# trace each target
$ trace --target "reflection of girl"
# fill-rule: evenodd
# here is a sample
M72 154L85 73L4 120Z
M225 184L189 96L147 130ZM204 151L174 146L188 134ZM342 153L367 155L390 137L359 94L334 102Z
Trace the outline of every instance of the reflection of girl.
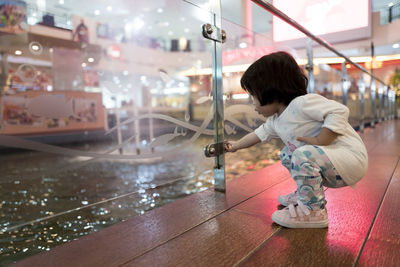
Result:
M263 57L252 64L241 77L241 86L251 95L257 112L268 118L266 122L253 132L237 141L226 142L225 151L230 152L249 147L262 141L268 141L273 138L280 138L286 145L281 154L282 163L289 171L297 185L297 190L291 194L279 197L278 201L287 208L276 211L272 214L273 221L281 225L291 228L322 228L328 226L328 220L323 186L335 188L356 184L365 174L367 167L368 159L366 149L361 139L348 122L349 111L347 107L337 102L316 94L307 94L307 79L292 56L284 52L278 52Z

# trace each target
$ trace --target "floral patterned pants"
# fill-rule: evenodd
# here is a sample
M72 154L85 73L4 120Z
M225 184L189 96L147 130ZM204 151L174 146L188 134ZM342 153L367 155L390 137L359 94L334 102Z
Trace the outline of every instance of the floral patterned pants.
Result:
M347 186L347 185L337 171L322 149L317 146L309 145L304 145L291 152L287 146L281 151L280 155L282 163L289 171L296 182L297 186L297 192L299 200L304 204L313 210L324 209L326 202L323 187L337 188Z

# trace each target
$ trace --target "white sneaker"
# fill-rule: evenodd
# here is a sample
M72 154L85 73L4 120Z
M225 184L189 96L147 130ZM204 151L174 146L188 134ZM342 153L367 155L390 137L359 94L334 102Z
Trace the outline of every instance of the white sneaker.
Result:
M289 228L324 228L328 227L328 217L326 209L317 210L313 211L311 210L301 202L297 200L297 205L295 206L292 204L285 208L284 209L275 211L272 215L272 220L276 223L282 226Z
M298 199L297 192L298 191L296 191L286 195L282 195L278 197L278 202L282 205L287 207L288 206L291 204L297 204Z

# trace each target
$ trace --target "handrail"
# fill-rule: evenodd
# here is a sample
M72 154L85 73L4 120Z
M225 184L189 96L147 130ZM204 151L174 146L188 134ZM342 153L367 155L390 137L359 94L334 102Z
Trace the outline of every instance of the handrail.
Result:
M321 38L316 36L297 22L275 7L271 4L262 0L252 0L252 1L273 14L286 22L312 39L337 55L345 59L349 63L353 64L354 66L370 76L375 80L387 86L387 84L378 78L374 76L364 68L358 64L354 62L348 57L338 51L330 44L325 40Z

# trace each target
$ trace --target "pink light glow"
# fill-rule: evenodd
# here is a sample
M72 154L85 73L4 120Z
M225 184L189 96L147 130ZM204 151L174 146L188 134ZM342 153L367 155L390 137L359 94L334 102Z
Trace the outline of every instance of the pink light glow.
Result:
M369 0L353 0L349 1L343 0L274 0L273 5L316 35L319 35L357 29L369 26ZM305 35L285 22L273 15L273 38L275 42L297 39L305 37Z
M263 47L251 47L243 49L239 49L227 51L224 51L222 57L222 61L224 66L233 64L234 63L242 63L246 62L247 63L251 60L256 60L263 56L272 52L274 48L275 47L269 46L265 46Z

